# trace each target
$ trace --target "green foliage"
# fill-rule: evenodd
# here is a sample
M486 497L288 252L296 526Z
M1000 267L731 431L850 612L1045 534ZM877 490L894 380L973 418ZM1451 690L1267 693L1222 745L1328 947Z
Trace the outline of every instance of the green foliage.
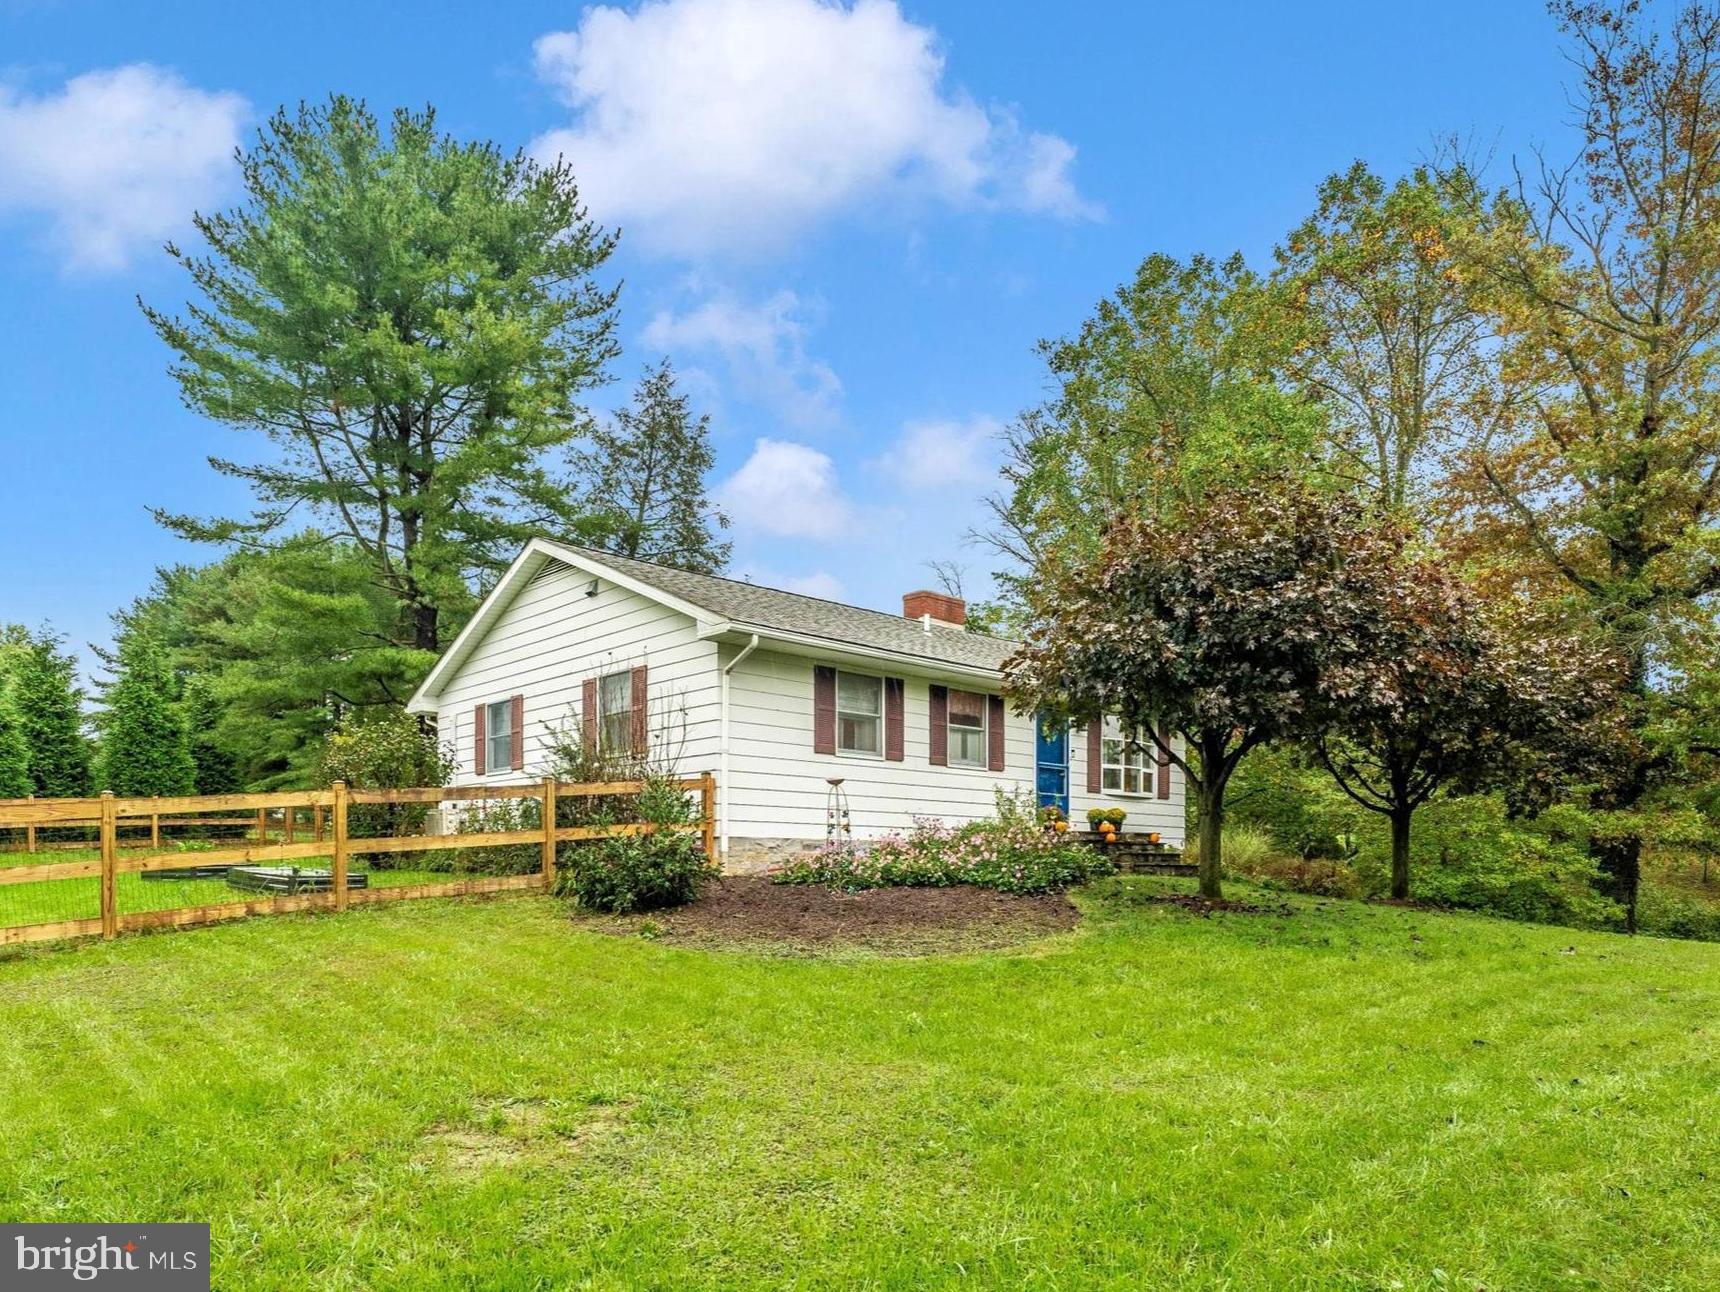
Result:
M1011 600L1021 601L1029 583L1060 563L1094 560L1111 525L1121 517L1162 520L1197 502L1209 487L1304 473L1319 455L1320 408L1275 379L1298 343L1298 315L1282 295L1249 271L1238 256L1219 263L1200 255L1183 263L1162 254L1144 260L1134 278L1101 303L1074 338L1040 343L1056 392L1048 404L1024 414L1005 439L1005 493L991 500L995 523L985 538L1016 567L999 576Z
M542 864L541 843L453 849L423 854L423 868L428 870L489 875L520 875L538 872ZM449 827L452 833L482 833L540 829L542 822L542 806L537 798L482 800L453 809Z
M1229 779L1248 751L1268 742L1321 730L1331 722L1382 650L1380 607L1402 536L1370 520L1355 502L1284 481L1270 488L1211 488L1201 507L1180 514L1174 525L1119 519L1097 559L1032 584L1026 599L1032 624L1025 643L1006 665L1006 689L1022 710L1047 711L1087 723L1115 714L1129 730L1181 734L1193 758L1173 752L1198 800L1203 895L1220 896L1222 808Z
M194 792L196 773L179 710L177 688L160 649L148 636L137 633L121 641L116 660L118 673L104 695L105 709L101 721L101 779L104 788L120 796L185 795Z
M341 716L397 710L434 662L434 653L396 644L407 631L399 603L375 579L366 556L351 544L307 531L269 550L236 552L209 566L160 569L149 593L115 616L118 640L143 632L162 645L176 674L202 680L215 726L195 732L213 753L231 760L240 784L253 789L304 788L316 782L316 761L324 738Z
M636 819L656 828L651 832L562 845L559 850L555 892L574 899L581 908L623 914L681 905L696 898L699 888L716 874L713 866L703 853L696 833L678 828L698 822L698 808L692 797L669 775L648 775L644 790L632 799Z
M195 792L204 796L237 792L241 787L235 758L219 743L218 733L221 726L222 712L208 679L195 674L185 682L183 706L189 748L195 768Z
M688 398L676 390L673 371L666 359L642 376L630 406L616 410L611 424L597 423L589 434L589 447L574 455L575 474L600 517L601 548L620 555L706 573L718 573L726 566L731 544L716 537L730 522L706 497L706 480L715 462L709 439L709 417L692 415Z
M168 248L198 294L181 318L146 306L148 321L174 355L173 375L188 406L221 423L268 438L277 454L254 463L214 459L215 469L248 485L257 502L249 518L206 521L157 513L164 523L195 540L261 542L309 511L359 551L401 611L396 645L434 652L446 637L443 614L470 602L470 576L495 573L534 532L584 533L590 526L582 501L544 468L545 455L577 437L587 421L574 401L614 354L614 293L593 283L614 241L586 218L569 168L438 135L433 111L396 111L386 130L362 103L336 95L325 104L276 113L240 162L245 204L231 212L195 217L207 255Z
M414 717L398 711L349 716L324 741L317 763L317 782L324 787L344 779L349 789L376 789L447 785L457 765L453 750L428 733ZM433 805L423 804L352 805L348 810L349 834L352 838L421 833ZM394 864L383 855L378 864Z
M1530 821L1510 818L1503 800L1495 796L1472 796L1429 803L1412 846L1412 862L1418 876L1418 897L1427 902L1520 920L1595 928L1623 928L1624 910L1596 890L1597 866L1588 846L1592 818L1580 809L1562 805ZM1364 832L1357 868L1383 877L1389 854L1383 831Z
M848 891L885 887L935 887L969 884L1013 894L1034 894L1060 890L1112 872L1112 865L1098 850L1072 841L1032 820L1010 817L952 827L930 820L919 820L907 835L891 835L863 845L836 843L791 861L774 876L779 883L826 885Z
M22 798L34 792L30 766L30 750L14 696L16 688L4 675L0 675L0 798Z
M46 630L32 635L18 628L7 633L8 647L0 659L0 674L10 674L17 721L28 752L31 792L41 797L84 797L94 790L90 744L84 732L83 693L77 683L75 659L61 648L63 639Z

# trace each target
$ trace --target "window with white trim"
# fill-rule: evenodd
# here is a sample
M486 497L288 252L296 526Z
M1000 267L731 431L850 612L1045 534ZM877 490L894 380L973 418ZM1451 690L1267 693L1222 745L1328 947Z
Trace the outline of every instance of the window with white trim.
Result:
M883 753L883 678L837 671L836 679L837 752L880 757Z
M512 701L510 699L487 704L485 710L485 771L489 773L511 771L513 764L513 746Z
M629 750L633 748L633 690L631 669L600 677L598 685L599 737L602 749L618 751Z
M1131 733L1128 737L1106 737L1102 742L1102 787L1105 792L1127 795L1144 795L1151 792L1152 783L1151 778L1156 768L1156 751L1140 741Z
M988 699L985 695L951 689L947 694L947 721L948 729L947 760L949 765L986 769L989 764L987 739Z

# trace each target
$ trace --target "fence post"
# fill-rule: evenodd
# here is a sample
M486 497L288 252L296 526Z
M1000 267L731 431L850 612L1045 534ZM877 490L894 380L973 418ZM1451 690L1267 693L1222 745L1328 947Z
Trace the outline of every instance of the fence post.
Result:
M324 830L324 808L318 804L313 807L313 842L322 842Z
M37 849L37 841L36 826L33 821L26 823L26 852L33 854ZM32 794L28 796L30 802L34 803L36 795Z
M711 771L705 771L701 776L702 845L707 858L713 865L717 864L715 832L715 780Z
M556 851L557 781L553 775L544 778L542 797L542 811L544 830L544 838L542 846L542 873L547 888L554 882Z
M257 810L256 831L259 847L267 843L267 811L265 807Z
M104 791L101 796L99 827L101 872L100 883L100 912L104 939L112 939L117 935L116 876L115 871L117 855L115 797L112 791Z
M289 806L283 810L284 835L283 842L289 845L295 841L295 823L296 809Z
M150 821L150 843L152 851L160 851L160 815L158 811L152 811Z
M344 780L336 780L333 785L332 826L333 846L331 880L335 893L335 906L338 911L347 910L349 901L347 839L348 834L347 811L347 787Z

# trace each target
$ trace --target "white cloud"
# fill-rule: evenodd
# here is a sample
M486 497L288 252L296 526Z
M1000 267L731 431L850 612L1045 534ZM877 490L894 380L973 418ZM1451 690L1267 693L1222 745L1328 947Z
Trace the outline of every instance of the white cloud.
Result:
M800 429L826 428L836 420L835 406L843 386L829 365L808 356L805 349L806 315L800 299L791 291L781 291L753 306L725 294L715 295L685 313L660 311L647 324L642 336L647 347L687 355L716 355L724 361L736 389L744 396L768 406L785 422Z
M893 0L860 0L851 6L826 0L649 0L632 13L605 5L586 10L577 29L546 34L534 44L538 72L577 113L573 122L534 141L534 152L568 159L597 218L623 224L658 248L689 256L719 249L757 252L852 206L931 199L959 207L1000 207L1065 218L1090 218L1098 212L1078 194L1070 174L1075 148L1058 136L1025 130L1009 110L989 109L943 83L944 61L934 30L908 22Z
M805 575L785 575L755 566L746 566L736 573L735 577L758 585L834 601L843 601L846 597L844 585L837 577L822 569Z
M731 518L737 530L789 538L830 539L845 533L856 512L841 491L834 462L827 454L802 444L760 437L751 456L718 490L718 503Z
M109 270L123 267L134 253L185 227L194 208L218 199L235 174L231 159L248 105L238 94L197 90L172 72L142 63L78 75L56 92L34 98L0 86L0 209L38 213L48 218L51 239L75 270Z
M990 483L995 476L994 445L1003 426L993 418L981 416L964 421L929 421L908 424L894 444L870 463L900 489L916 491L944 489L950 486L977 486Z

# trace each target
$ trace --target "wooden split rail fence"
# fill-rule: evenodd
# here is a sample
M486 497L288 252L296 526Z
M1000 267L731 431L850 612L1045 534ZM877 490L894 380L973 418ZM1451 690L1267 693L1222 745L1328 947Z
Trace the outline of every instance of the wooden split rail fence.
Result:
M557 826L557 802L571 798L615 798L638 795L647 785L642 781L571 783L548 778L535 784L357 790L338 782L330 790L163 798L12 799L0 801L0 830L97 826L96 859L0 866L0 887L55 880L99 879L99 916L0 927L0 945L101 935L109 940L122 932L155 928L179 928L256 915L320 909L345 911L350 905L402 899L547 889L555 878L557 844L655 832L660 827L640 821ZM327 861L327 891L126 913L119 909L116 880L122 875L198 867L275 866L316 859ZM530 874L474 875L442 882L356 888L349 885L349 858L533 845L541 847L541 862ZM523 799L538 800L540 825L522 829L349 837L349 810L354 806L480 804ZM212 826L246 824L244 817L198 817L193 814L257 812L258 841L203 849L160 849L164 825ZM676 782L682 790L698 794L698 821L669 829L699 833L704 853L715 862L715 778L709 773ZM285 826L303 809L313 812L313 839L267 841L266 814L283 810ZM152 824L150 851L122 854L117 837L121 827Z

